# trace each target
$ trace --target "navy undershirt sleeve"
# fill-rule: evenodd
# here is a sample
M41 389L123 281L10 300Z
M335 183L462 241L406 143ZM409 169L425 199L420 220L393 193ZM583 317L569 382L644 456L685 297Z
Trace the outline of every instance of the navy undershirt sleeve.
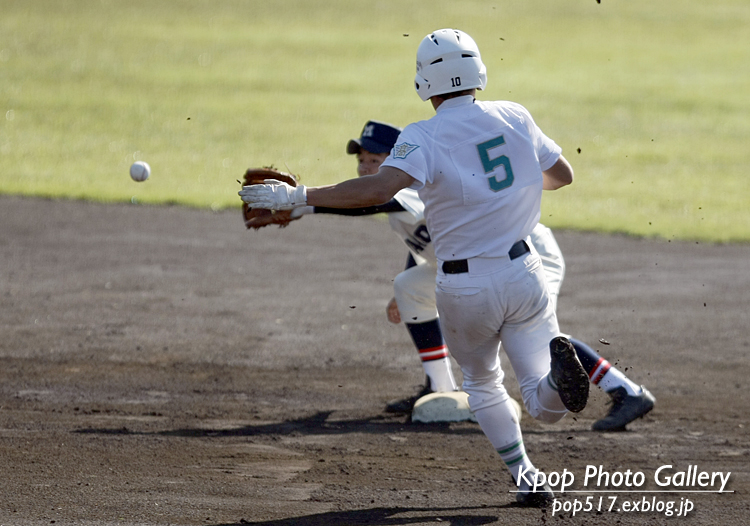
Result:
M314 213L323 213L350 216L360 216L373 215L379 213L390 213L407 211L396 199L391 199L390 201L384 204L360 208L335 208L314 206Z

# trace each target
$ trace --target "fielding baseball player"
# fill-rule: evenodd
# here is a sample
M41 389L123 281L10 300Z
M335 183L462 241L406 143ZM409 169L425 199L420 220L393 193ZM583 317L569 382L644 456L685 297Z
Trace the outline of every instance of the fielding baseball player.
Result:
M452 371L448 351L441 333L434 297L436 262L433 246L424 220L424 206L414 189L404 188L385 204L353 209L322 207L300 207L292 211L292 219L311 213L325 213L355 216L387 213L391 228L403 240L409 251L405 270L394 279L394 292L400 308L396 308L396 300L392 300L388 307L389 319L396 323L401 322L400 312L419 354L426 376L426 385L418 395L390 403L386 407L386 411L398 413L410 413L417 398L432 392L450 392L458 390ZM357 172L359 177L376 174L382 163L388 156L402 129L377 121L370 121L364 125L360 138L348 141L346 153L357 155Z
M429 100L437 113L431 119L407 125L377 174L327 186L311 188L281 184L245 186L239 196L253 208L286 210L308 205L347 208L384 204L405 188L417 189L425 208L425 218L437 258L436 299L444 339L463 372L463 385L478 423L510 471L518 487L517 501L524 506L547 506L554 496L549 485L534 487L531 475L537 472L525 450L518 419L505 388L498 354L501 341L518 381L525 406L532 418L554 424L570 411L579 412L587 405L590 380L570 341L561 335L539 255L529 237L539 220L542 190L555 190L573 182L573 171L556 143L542 133L525 107L508 101L485 102L475 100L476 90L486 87L486 70L474 39L462 31L444 28L424 37L417 51L416 91L424 101Z

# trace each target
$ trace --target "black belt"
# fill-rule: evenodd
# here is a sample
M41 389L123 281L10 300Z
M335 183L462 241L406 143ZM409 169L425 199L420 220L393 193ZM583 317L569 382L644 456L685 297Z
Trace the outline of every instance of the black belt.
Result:
M457 274L469 272L468 260L464 259L462 260L445 261L442 265L442 269L445 274ZM530 252L530 250L525 240L522 240L515 243L511 248L508 254L511 261Z

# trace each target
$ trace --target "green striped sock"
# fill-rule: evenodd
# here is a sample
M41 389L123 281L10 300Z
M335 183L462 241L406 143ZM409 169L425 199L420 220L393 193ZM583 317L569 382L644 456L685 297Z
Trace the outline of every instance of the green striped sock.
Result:
M524 470L535 469L533 465L526 454L523 440L522 438L517 441L504 447L497 449L497 451L513 476L514 480L517 480L517 475L519 471L519 468L523 468Z

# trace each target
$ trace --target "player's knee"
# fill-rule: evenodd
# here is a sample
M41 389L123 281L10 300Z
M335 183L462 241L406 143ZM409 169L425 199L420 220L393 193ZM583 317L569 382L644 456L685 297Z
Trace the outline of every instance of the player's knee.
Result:
M420 282L410 275L409 271L405 271L394 278L394 295L403 320L418 322L436 319L438 315L437 309L435 304L434 287L434 276L431 289L420 286Z
M475 411L501 403L506 400L509 396L502 382L503 378L502 375L494 375L479 379L474 379L468 378L464 375L463 389L467 393L469 405L472 411Z
M499 404L508 399L509 397L505 390L492 392L488 392L483 390L471 390L463 386L468 395L468 401L470 409L474 412Z
M394 290L395 295L398 301L398 297L403 295L410 290L410 281L404 271L395 277L393 282Z

